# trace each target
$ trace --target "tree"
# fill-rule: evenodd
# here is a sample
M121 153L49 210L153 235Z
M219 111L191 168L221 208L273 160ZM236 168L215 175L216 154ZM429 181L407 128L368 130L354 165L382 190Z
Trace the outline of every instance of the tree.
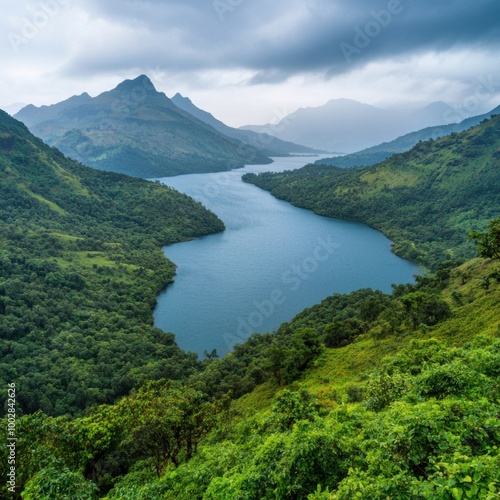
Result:
M449 305L436 295L420 291L405 294L400 300L403 305L408 318L410 325L413 329L417 329L419 325L423 324L428 326L432 326L450 316L451 312Z
M483 233L479 232L473 232L469 233L469 239L477 240L478 246L477 250L481 257L495 259L500 259L500 217L490 221L489 230Z
M169 463L178 466L184 458L188 462L196 452L198 443L206 436L216 423L218 414L224 409L226 398L212 402L206 401L206 395L189 387L174 387L170 381L160 381L158 382L149 382L134 395L123 399L119 404L123 412L127 432L123 443L131 452L152 460L156 474L160 477Z

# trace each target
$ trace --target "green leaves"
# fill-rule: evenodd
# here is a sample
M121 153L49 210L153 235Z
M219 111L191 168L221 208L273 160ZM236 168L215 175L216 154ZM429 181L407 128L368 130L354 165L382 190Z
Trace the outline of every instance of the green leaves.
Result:
M217 421L217 416L224 408L225 400L209 402L204 394L188 387L176 387L170 382L161 381L147 383L135 394L120 401L118 406L122 415L123 435L122 446L131 453L143 458L150 460L157 475L161 476L168 465L173 463L176 467L183 461L189 461L196 452L199 443L213 427Z
M58 468L51 467L43 469L34 476L27 484L23 492L23 500L61 500L69 498L73 500L93 500L97 498L97 487L93 484L85 481L80 474L72 472L66 467Z
M477 250L480 256L486 258L491 258L500 259L500 218L497 218L490 221L489 230L483 233L479 232L473 232L469 233L469 239L476 240L478 245Z

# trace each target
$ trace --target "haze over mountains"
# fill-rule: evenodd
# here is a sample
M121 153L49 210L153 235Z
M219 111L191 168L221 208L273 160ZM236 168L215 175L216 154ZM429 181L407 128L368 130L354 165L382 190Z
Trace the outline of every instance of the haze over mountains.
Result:
M488 113L468 118L459 123L430 127L403 135L392 141L383 143L352 154L317 160L315 163L320 164L333 165L346 168L353 167L374 165L386 159L395 154L408 151L420 141L440 138L455 132L461 132L479 124L484 120L488 119L495 115L500 113L500 105Z
M321 106L315 107L301 108L285 117L276 125L249 125L241 128L258 132L273 127L276 136L283 140L298 142L307 146L325 150L335 153L352 153L396 138L404 134L426 127L445 124L451 108L443 102L436 102L417 110L405 110L383 109L348 99L334 99Z
M141 177L160 177L188 173L221 171L236 168L250 163L257 164L268 163L272 161L255 148L225 136L210 126L177 107L165 94L157 91L148 77L143 75L133 80L126 80L116 87L93 98L85 93L51 106L36 107L29 104L14 116L26 124L32 132L50 145L56 147L69 156L93 167Z
M239 129L228 126L208 112L199 108L188 98L178 93L171 99L157 90L147 76L143 75L133 80L125 80L114 89L93 97L84 93L53 105L37 107L28 104L14 116L26 124L34 134L71 157L95 168L123 173L139 177L161 177L180 174L222 171L240 167L246 164L263 164L271 162L270 157L294 154L319 154L328 152L355 151L343 157L325 158L317 162L347 167L376 164L394 154L408 150L421 140L425 140L464 130L479 123L499 110L465 120L461 124L442 125L450 120L452 108L443 102L435 102L418 110L384 109L347 99L334 99L322 106L299 109L274 125L246 126Z
M172 98L172 102L177 106L202 121L210 125L224 135L237 139L258 149L263 153L269 156L281 156L291 154L314 154L323 153L324 151L306 147L289 141L283 141L267 133L270 132L274 133L275 126L269 127L268 131L255 132L250 130L239 129L228 126L216 118L211 114L195 106L189 98L178 93Z

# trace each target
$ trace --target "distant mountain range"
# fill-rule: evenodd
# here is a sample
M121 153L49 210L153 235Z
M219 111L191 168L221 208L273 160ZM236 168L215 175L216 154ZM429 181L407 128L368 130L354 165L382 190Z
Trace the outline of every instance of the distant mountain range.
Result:
M440 125L446 122L446 117L450 111L450 107L442 102L436 102L418 110L387 110L348 99L334 99L322 106L317 107L301 108L284 118L279 124L274 126L275 134L280 139L304 144L310 147L329 151L333 153L352 153L396 138L404 134L430 126ZM242 127L243 130L250 130L257 132L268 129L269 125L258 126L250 125Z
M289 154L320 154L326 152L323 150L319 150L296 144L288 141L284 141L264 132L257 132L229 127L221 121L217 119L211 114L195 106L189 98L178 93L170 100L178 107L189 113L193 116L206 123L224 135L238 140L254 147L267 156L286 156Z
M346 168L362 166L369 166L374 165L398 153L402 153L408 151L419 142L446 136L452 133L464 131L481 123L483 120L491 118L493 115L500 114L500 105L493 110L485 114L465 119L461 122L452 124L425 128L421 130L407 134L396 139L358 152L347 155L321 159L314 162L317 164L333 165Z
M134 80L126 80L110 91L105 92L93 98L85 93L54 105L38 107L28 105L16 114L15 118L26 124L32 133L71 157L95 168L123 173L139 177L160 177L180 174L210 172L228 170L248 164L263 164L272 162L269 158L254 147L224 135L209 125L176 106L164 93L158 92L147 76L142 75Z

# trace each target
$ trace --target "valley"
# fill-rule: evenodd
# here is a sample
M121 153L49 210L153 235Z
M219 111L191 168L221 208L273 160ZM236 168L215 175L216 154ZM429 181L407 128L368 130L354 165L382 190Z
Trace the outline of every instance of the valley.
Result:
M394 497L401 498L467 497L494 500L499 489L498 378L500 275L498 256L498 116L460 134L426 142L370 168L345 170L321 165L302 166L303 158L275 158L274 173L263 173L269 167L253 166L218 174L193 174L149 182L82 166L37 139L18 121L0 114L1 196L0 376L4 385L15 379L18 419L16 452L21 464L15 482L27 500L49 498L55 490L60 498L149 499L311 498L317 500ZM164 291L154 314L158 325L164 297L166 329L202 332L187 343L151 325L157 296L177 273L176 282ZM370 224L394 238L393 251L430 268L430 274L390 253L391 243L379 232L334 216ZM229 322L210 325L210 318L226 314ZM242 292L242 311L232 300ZM250 183L289 201L279 201ZM5 468L9 457L1 452L0 465ZM310 302L291 303L300 295ZM182 326L186 318L199 321Z

